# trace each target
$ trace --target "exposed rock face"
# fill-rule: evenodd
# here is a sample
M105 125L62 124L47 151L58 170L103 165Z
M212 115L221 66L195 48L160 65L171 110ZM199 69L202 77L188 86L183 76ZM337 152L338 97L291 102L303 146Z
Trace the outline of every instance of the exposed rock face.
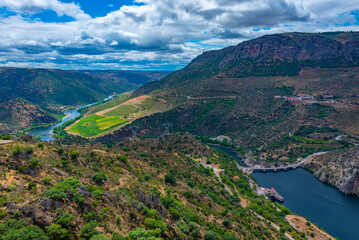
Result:
M335 186L342 192L346 194L355 194L359 196L359 147L351 147L353 148L345 149L341 150L319 156L306 163L305 166L314 172L314 174L320 181L328 183Z
M333 33L314 34L310 33L289 33L269 35L243 42L235 46L228 47L220 50L205 52L196 58L187 66L183 69L172 74L158 81L147 84L136 91L133 95L147 94L156 89L165 89L179 87L195 81L199 84L200 80L205 79L209 79L215 75L231 77L264 76L288 76L297 75L302 67L350 67L359 65L359 32L343 33L337 32Z
M160 199L158 195L150 193L149 196L146 196L144 192L141 189L138 193L137 200L141 202L145 205L150 208L156 209L161 217L166 218L168 217L167 213L164 208L160 203Z

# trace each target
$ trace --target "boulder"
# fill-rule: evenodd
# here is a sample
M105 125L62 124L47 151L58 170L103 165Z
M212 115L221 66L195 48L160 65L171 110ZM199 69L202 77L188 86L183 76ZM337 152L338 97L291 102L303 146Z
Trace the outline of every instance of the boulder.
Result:
M43 228L52 224L53 223L53 219L50 214L48 214L40 210L36 210L34 213L33 219L35 224Z
M26 216L29 216L34 217L34 214L35 210L34 206L25 205L20 207L19 206L19 210Z
M52 200L48 198L43 198L39 200L41 206L41 210L43 211L47 210L45 211L50 211L52 207Z

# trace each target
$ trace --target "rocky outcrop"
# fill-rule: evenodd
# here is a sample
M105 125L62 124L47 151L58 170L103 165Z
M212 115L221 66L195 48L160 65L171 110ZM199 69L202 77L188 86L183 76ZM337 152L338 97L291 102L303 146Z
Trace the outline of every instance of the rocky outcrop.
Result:
M151 193L147 196L141 189L138 193L137 197L136 199L140 202L141 202L146 206L153 209L156 209L161 217L163 218L167 218L168 216L168 215L165 209L160 203L160 198L157 194L153 194Z
M336 151L326 154L317 157L312 159L304 165L311 171L312 171L317 178L321 181L332 185L336 187L345 194L355 194L359 196L359 147L352 147L350 148Z

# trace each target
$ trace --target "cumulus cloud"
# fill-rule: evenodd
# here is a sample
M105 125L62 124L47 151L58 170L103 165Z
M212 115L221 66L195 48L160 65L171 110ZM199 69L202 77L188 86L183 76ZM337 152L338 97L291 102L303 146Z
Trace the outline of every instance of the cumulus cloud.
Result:
M102 17L92 18L83 11L80 6L74 3L64 3L58 0L0 0L0 5L8 10L17 13L13 15L0 17L0 31L2 38L0 45L1 58L0 65L57 67L62 68L132 68L139 68L165 69L182 67L197 55L206 50L237 44L241 41L267 34L279 32L296 31L358 30L355 17L350 12L358 8L355 0L349 0L344 3L332 0L320 0L316 1L304 0L245 0L241 1L227 0L138 0L136 5L124 6ZM73 17L75 21L65 22L46 22L39 19L32 19L31 15L46 10L52 10L59 16L67 15Z

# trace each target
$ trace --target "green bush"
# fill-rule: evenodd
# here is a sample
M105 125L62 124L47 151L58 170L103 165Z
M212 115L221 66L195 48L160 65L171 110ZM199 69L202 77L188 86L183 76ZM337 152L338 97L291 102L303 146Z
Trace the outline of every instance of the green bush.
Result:
M53 240L71 240L72 238L72 234L70 230L63 228L58 224L53 224L53 225L46 227L47 236L48 236Z
M234 233L226 233L223 235L223 239L226 240L238 240L238 239Z
M28 190L36 189L37 185L34 181L30 180L28 184Z
M117 158L118 160L126 164L127 162L127 157L122 155L118 155Z
M71 158L74 159L78 158L80 156L80 152L78 151L71 151L70 154Z
M45 234L43 230L37 226L33 226L29 225L24 221L26 220L8 220L6 223L0 224L0 235L2 240L49 240L49 239Z
M80 233L81 237L82 237L87 240L88 240L97 235L101 233L95 229L98 225L97 221L91 221L91 222L86 224L81 228Z
M181 215L180 211L174 208L169 208L169 211L171 216L174 220L178 220L181 216Z
M96 184L101 185L103 185L106 180L107 182L107 178L105 174L103 173L97 173L93 176L93 180Z
M97 235L96 235L89 240L107 240L108 238L103 234L99 234Z
M33 152L33 148L31 147L27 147L26 146L25 151L27 154L32 154Z
M175 223L180 230L184 233L187 234L189 232L189 228L188 227L185 223L181 221L178 221Z
M166 174L165 177L165 182L169 184L174 185L176 184L176 179L174 175L170 174Z
M214 232L210 230L208 231L206 231L204 237L205 235L205 240L214 240L218 239L217 234Z
M33 158L33 159L29 161L29 167L32 168L37 168L35 167L39 166L39 162L37 158Z
M42 179L42 183L45 185L50 185L52 181L52 178L50 177L45 177Z
M17 145L16 145L12 151L11 155L12 154L14 156L18 156L23 152L23 148L21 146Z
M11 137L8 135L4 136L1 138L4 140L11 140Z
M75 191L76 189L77 188L81 186L81 185L80 181L74 178L70 177L55 185L49 190L45 192L45 196L48 197L49 197L55 200L61 200L66 198L67 196L68 195L64 192L68 189Z

